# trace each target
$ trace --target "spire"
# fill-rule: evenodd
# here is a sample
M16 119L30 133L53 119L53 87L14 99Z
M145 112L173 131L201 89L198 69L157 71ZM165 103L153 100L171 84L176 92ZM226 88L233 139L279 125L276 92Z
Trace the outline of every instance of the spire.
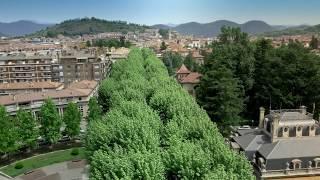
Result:
M192 72L189 70L188 69L183 63L182 66L177 70L176 74L188 74Z

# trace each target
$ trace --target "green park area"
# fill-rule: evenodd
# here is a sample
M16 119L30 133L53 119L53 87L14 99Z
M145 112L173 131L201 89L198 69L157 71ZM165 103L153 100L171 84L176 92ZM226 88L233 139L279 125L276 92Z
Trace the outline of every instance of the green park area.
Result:
M85 159L86 157L84 148L71 148L73 149L61 150L49 153L39 155L23 160L18 161L11 164L7 166L0 168L0 171L12 177L14 177L32 170L38 168L47 166L55 163L59 163L61 162L74 160L81 159Z

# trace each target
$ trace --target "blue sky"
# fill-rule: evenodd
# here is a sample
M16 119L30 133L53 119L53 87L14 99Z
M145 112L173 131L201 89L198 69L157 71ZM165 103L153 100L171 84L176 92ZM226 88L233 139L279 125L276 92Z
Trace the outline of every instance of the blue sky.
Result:
M23 19L26 20L33 20L39 22L45 22L56 23L68 19L83 17L92 17L92 16L109 20L122 20L135 23L150 25L160 23L173 23L175 24L195 21L203 23L223 19L230 20L241 23L251 20L263 20L270 24L283 24L287 25L306 24L320 24L320 0L0 0L0 22L9 22Z

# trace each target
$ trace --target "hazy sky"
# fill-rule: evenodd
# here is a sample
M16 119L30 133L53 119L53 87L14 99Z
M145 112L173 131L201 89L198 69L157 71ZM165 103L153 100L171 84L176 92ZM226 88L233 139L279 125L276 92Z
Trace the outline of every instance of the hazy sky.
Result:
M270 24L283 24L287 25L294 24L320 24L320 0L0 0L0 22L9 22L19 20L33 20L39 22L45 22L56 23L68 19L83 17L92 17L92 16L109 20L122 20L142 24L173 23L175 24L195 21L204 23L222 19L230 20L241 23L251 20L263 20Z

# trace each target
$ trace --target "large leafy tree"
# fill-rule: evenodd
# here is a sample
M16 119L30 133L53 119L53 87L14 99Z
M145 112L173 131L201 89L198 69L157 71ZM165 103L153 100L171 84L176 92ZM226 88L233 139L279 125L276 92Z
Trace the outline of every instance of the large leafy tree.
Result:
M75 103L71 102L69 102L64 112L63 119L64 122L66 127L65 126L65 131L70 137L74 137L78 135L80 132L81 112L80 114L80 112L77 105Z
M51 143L56 143L59 139L61 135L60 130L62 122L60 117L57 111L57 108L54 103L51 99L47 99L43 105L42 106L40 112L40 120L41 128L40 135L47 141Z
M20 109L17 113L16 118L17 122L18 132L20 139L22 143L29 147L35 147L37 144L37 139L39 136L39 128L37 127L37 123L35 119L32 115L31 112L23 110Z
M18 149L19 147L19 140L18 142L19 137L17 131L17 129L14 122L13 123L13 118L12 118L7 114L6 109L4 106L0 105L0 125L1 123L0 130L0 152L3 153L9 153L14 151Z
M99 104L98 105L98 101L96 97L91 97L89 101L88 106L89 107L88 110L87 120L89 121L96 120L100 119L102 115L102 110Z

